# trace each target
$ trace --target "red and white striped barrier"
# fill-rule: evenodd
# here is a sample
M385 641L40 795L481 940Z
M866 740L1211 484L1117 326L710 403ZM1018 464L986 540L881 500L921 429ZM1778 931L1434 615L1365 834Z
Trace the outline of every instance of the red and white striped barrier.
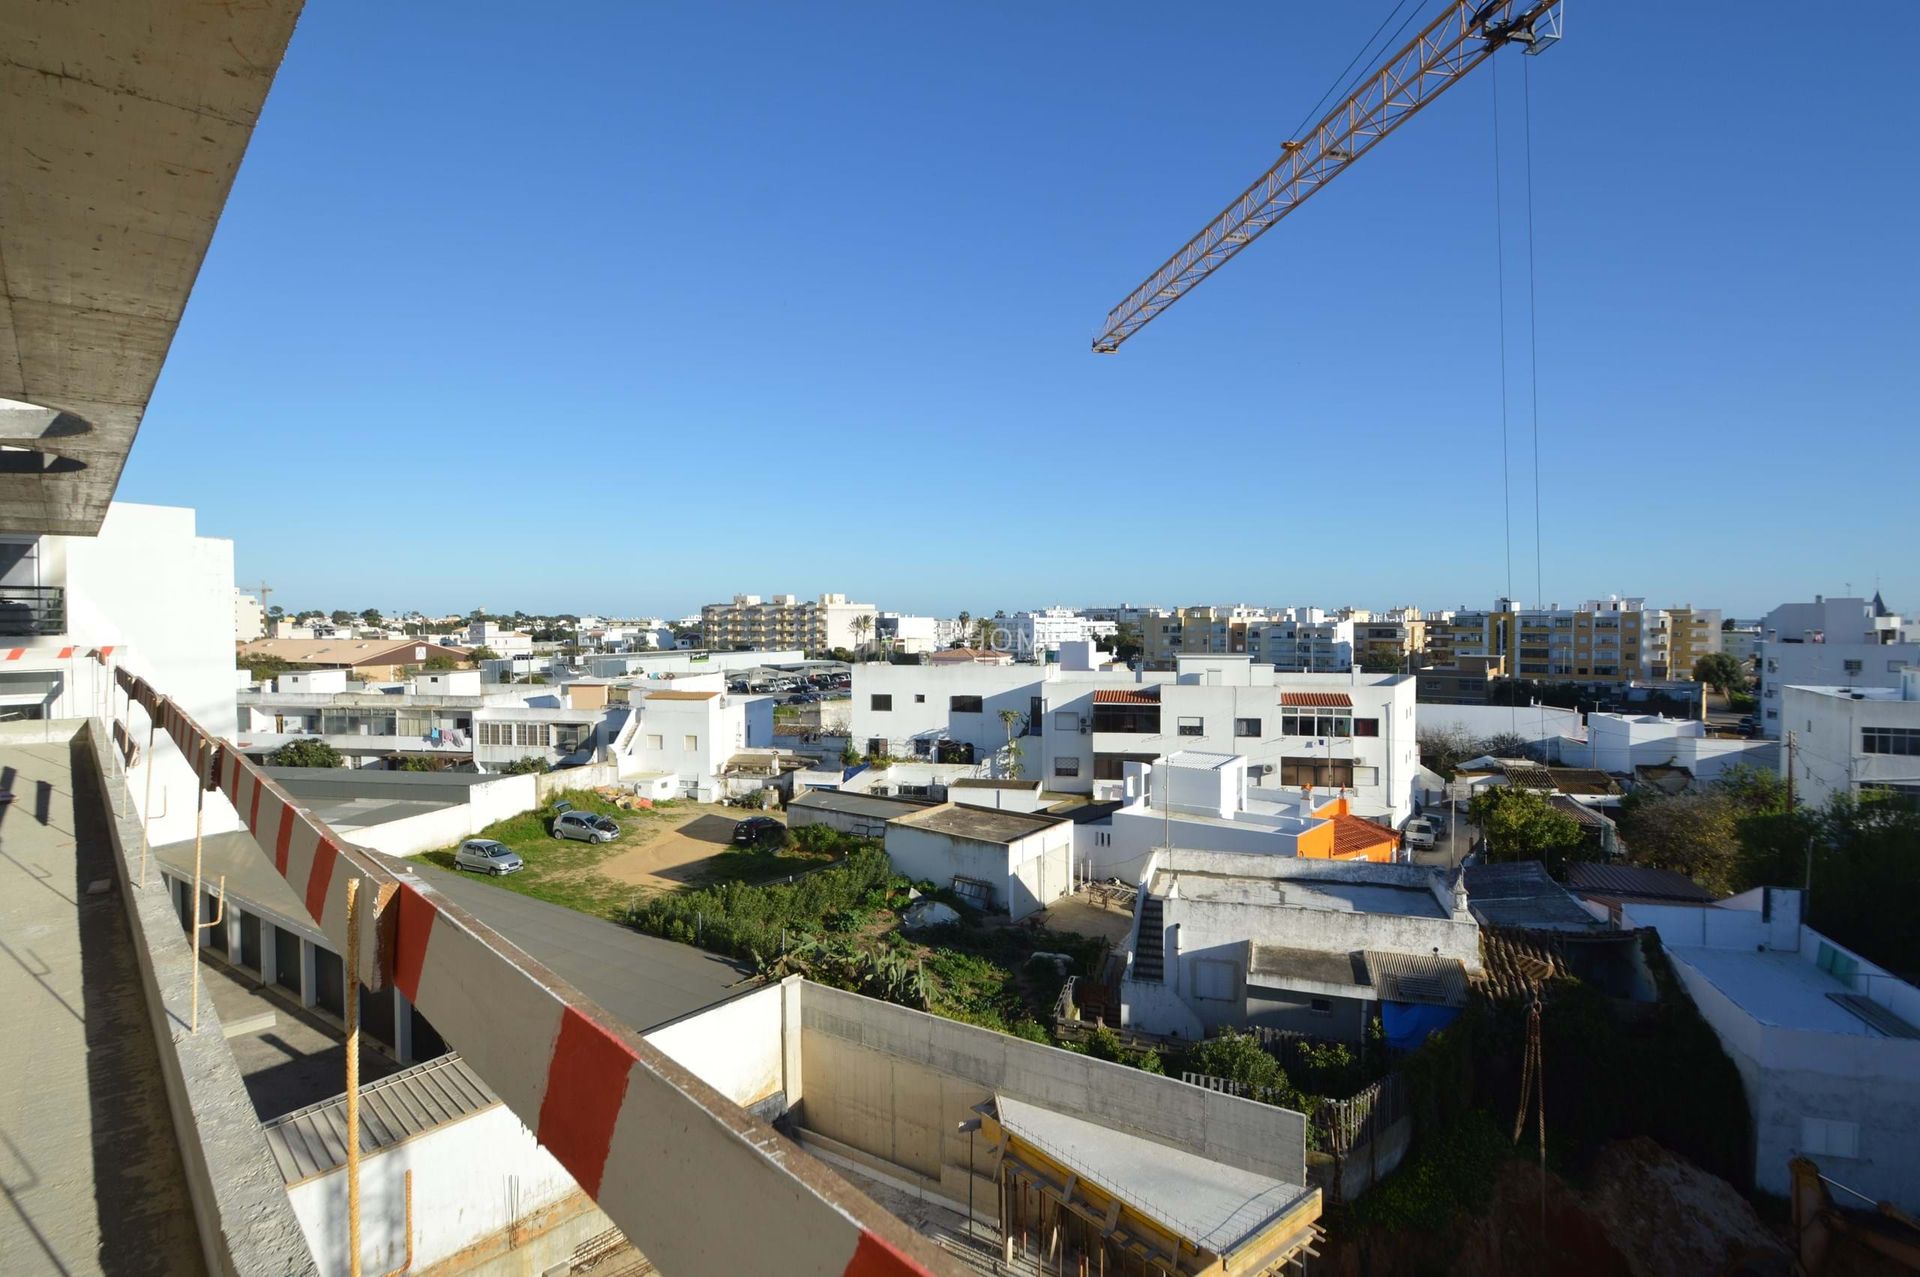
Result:
M777 1274L799 1277L924 1277L957 1270L946 1257L805 1153L619 1023L579 992L421 881L395 875L367 854L346 845L230 745L209 736L185 711L121 668L115 680L176 742L207 787L223 793L337 952L346 953L346 882L360 879L362 982L377 990L390 981L415 1004L629 1238L667 1274Z
M82 649L76 646L68 646L57 648L40 648L20 647L0 649L0 659L15 661L32 657L37 658L70 659L79 654L94 658L102 665L106 665L115 648L111 645L92 649Z

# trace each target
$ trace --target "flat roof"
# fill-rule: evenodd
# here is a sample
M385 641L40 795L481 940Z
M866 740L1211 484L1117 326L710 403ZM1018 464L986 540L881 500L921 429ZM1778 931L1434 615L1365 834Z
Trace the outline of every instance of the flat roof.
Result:
M996 1094L996 1115L1006 1129L1141 1214L1217 1255L1228 1254L1250 1242L1306 1200L1314 1190L1203 1158L1181 1149Z
M1549 876L1540 861L1469 865L1463 869L1471 912L1482 925L1558 931L1592 931L1608 929L1577 903L1570 894Z
M1165 760L1166 765L1208 770L1218 770L1242 759L1242 755L1209 751L1182 749L1168 756Z
M1854 993L1853 988L1794 953L1727 948L1669 945L1666 950L1692 967L1756 1021L1775 1027L1875 1038L1883 1036L1828 995Z
M887 820L925 810L934 804L926 801L878 796L855 792L821 789L813 789L789 802L788 809L817 810L872 817Z
M1009 844L1067 822L1062 818L1036 813L1022 813L949 802L895 818L895 823L983 842Z
M1449 916L1426 886L1315 878L1289 878L1161 867L1155 871L1149 892L1164 898L1176 890L1181 898L1223 904L1244 904L1443 919ZM1276 865L1285 863L1285 858L1275 857ZM1179 852L1171 853L1177 862Z
M1040 792L1041 782L1037 780L1032 781L975 777L965 777L948 782L949 788L969 788L1026 792Z
M659 690L647 692L645 700L677 701L702 701L712 699L721 694L716 691L694 691Z
M1363 957L1357 952L1309 949L1254 943L1249 966L1249 983L1258 983L1257 976L1306 981L1325 985L1364 987L1370 984Z

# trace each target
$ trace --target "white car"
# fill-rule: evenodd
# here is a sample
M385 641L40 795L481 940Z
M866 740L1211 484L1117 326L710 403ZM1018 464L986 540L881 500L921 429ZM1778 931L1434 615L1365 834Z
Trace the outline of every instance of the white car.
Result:
M1409 822L1403 831L1406 843L1412 849L1424 851L1434 849L1441 831L1437 824L1425 817L1417 817Z
M500 876L518 871L525 867L522 858L505 845L493 840L481 839L469 839L461 844L455 855L455 868Z

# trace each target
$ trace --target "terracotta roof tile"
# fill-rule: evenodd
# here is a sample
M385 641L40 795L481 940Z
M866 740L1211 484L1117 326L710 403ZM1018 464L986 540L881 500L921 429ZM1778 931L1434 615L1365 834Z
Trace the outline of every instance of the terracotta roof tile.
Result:
M1317 708L1351 708L1354 702L1346 693L1282 692L1280 698L1280 704L1284 706L1312 707Z
M1384 845L1396 847L1401 839L1398 833L1366 819L1346 814L1336 814L1330 817L1334 826L1334 841L1332 854L1336 857L1346 857Z
M1158 688L1147 691L1139 691L1128 689L1097 689L1093 694L1093 704L1159 704Z

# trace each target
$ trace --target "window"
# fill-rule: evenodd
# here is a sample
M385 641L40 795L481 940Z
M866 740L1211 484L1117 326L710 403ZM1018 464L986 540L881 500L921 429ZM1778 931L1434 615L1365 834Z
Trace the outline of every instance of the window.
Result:
M1861 753L1912 757L1920 756L1920 729L1914 728L1880 727L1869 726L1862 729Z
M1160 710L1158 706L1119 704L1094 705L1092 726L1095 733L1156 734L1160 731Z
M1194 994L1197 999L1229 1001L1237 997L1238 967L1234 962L1208 959L1200 959L1195 962Z
M1842 661L1844 672L1850 675L1856 675L1862 673L1864 664L1862 660L1852 659Z
M892 704L892 694L871 694L870 699L870 710L876 712L886 712L891 710Z
M564 753L573 753L585 747L591 740L595 732L591 726L582 724L556 724L554 730L554 742L557 749Z
M916 756L925 757L930 756L932 749L932 740L922 737L913 740L914 752Z
M1111 833L1106 831L1095 831L1094 836L1094 844L1098 847L1107 847L1111 846Z
M954 695L949 697L949 705L950 713L973 713L977 714L983 712L983 697L976 695Z
M1318 789L1352 788L1354 783L1354 766L1351 760L1333 760L1308 757L1283 757L1281 783L1290 786L1312 786Z
M696 752L699 747L699 739L697 735L691 734L683 736L683 749L688 752Z
M1310 1010L1312 1014L1319 1015L1332 1016L1332 999L1315 997L1310 1000Z
M925 704L925 693L914 693L914 703L919 704Z
M1353 782L1356 787L1375 785L1379 783L1379 768L1371 766L1360 766L1356 765L1353 769Z
M1354 720L1349 712L1292 710L1282 714L1282 735L1298 737L1345 737L1353 735Z
M1177 735L1184 737L1198 737L1204 735L1204 720L1199 717L1184 717L1177 718Z
M1060 711L1055 713L1054 718L1056 730L1066 732L1077 732L1079 728L1079 715L1071 711Z
M1076 757L1056 757L1054 765L1054 776L1059 777L1078 777L1080 773L1080 759Z
M1844 1158L1856 1158L1858 1154L1858 1124L1853 1122L1807 1117L1802 1117L1801 1152L1808 1155Z
M1357 737L1378 737L1380 733L1380 721L1376 716L1366 718L1356 718L1352 720L1353 735Z
M1235 718L1235 736L1239 738L1258 738L1261 734L1261 720L1257 718Z
M647 738L647 748L658 751L664 749L664 739L662 734L648 734Z

